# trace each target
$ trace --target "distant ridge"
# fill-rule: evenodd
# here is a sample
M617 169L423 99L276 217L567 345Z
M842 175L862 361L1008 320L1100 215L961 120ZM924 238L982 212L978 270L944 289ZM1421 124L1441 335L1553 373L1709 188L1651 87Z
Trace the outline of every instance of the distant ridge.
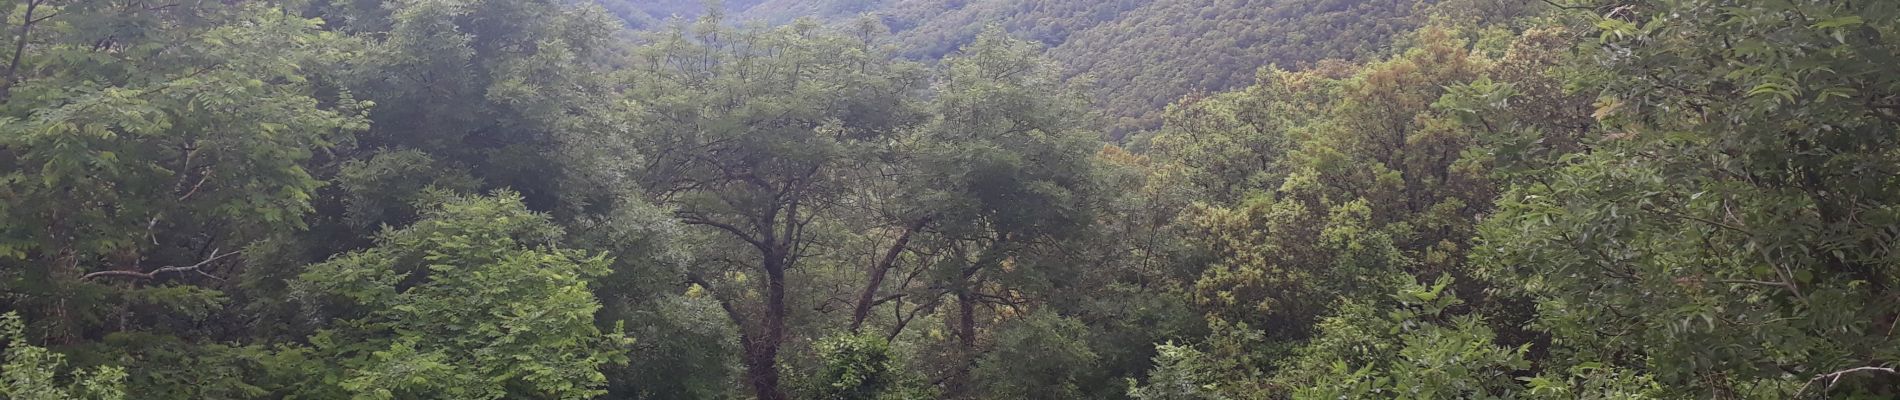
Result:
M887 25L905 57L932 61L955 51L992 23L1016 36L1042 42L1067 71L1067 77L1092 77L1094 84L1089 88L1097 107L1110 116L1103 128L1113 139L1158 126L1164 107L1189 93L1223 91L1250 85L1257 70L1272 64L1294 70L1324 59L1355 60L1380 53L1397 35L1422 25L1426 8L1437 0L728 0L723 7L738 20L780 24L806 16L834 24L870 13ZM638 28L672 16L695 17L703 13L703 0L599 0Z

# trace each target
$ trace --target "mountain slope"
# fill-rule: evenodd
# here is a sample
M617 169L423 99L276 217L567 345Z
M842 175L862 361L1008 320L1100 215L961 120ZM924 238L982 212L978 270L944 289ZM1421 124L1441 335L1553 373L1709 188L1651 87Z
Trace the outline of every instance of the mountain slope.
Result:
M1255 70L1271 64L1294 70L1324 59L1354 60L1381 53L1393 35L1416 28L1423 20L1424 9L1437 0L731 0L723 5L736 18L778 24L806 16L829 22L844 22L869 13L888 25L906 57L934 61L968 43L987 27L994 24L1018 37L1043 42L1052 57L1063 64L1068 78L1087 76L1097 81L1091 91L1098 106L1113 117L1105 128L1115 137L1158 126L1165 105L1189 93L1226 90L1251 85ZM671 15L692 16L703 3L699 0L637 0L649 21Z
M1353 60L1382 53L1390 38L1418 27L1426 0L1160 0L1072 35L1051 49L1051 56L1067 64L1073 75L1089 74L1098 79L1099 86L1093 90L1099 106L1119 117L1112 127L1116 133L1159 126L1161 109L1182 96L1195 91L1219 91L1250 85L1257 69L1270 65L1296 69L1324 59Z

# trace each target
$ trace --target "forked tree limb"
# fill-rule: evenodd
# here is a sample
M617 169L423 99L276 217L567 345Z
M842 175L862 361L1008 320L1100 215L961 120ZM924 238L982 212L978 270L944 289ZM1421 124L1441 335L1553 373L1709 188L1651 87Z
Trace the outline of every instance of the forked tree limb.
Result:
M876 296L889 270L893 268L901 255L907 248L914 234L930 224L933 218L925 217L914 221L905 228L877 263L873 264L866 269L867 281L854 308L850 329L853 333L859 330L870 313L872 307L889 300L877 300Z

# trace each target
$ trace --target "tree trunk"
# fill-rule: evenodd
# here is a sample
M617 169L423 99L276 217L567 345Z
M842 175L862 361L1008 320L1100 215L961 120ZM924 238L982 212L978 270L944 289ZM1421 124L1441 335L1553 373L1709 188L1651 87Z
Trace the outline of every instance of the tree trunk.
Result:
M1007 234L999 234L978 258L962 270L957 285L957 297L960 315L957 330L961 345L966 353L974 354L976 329L974 316L978 298L975 293L981 288L976 275L983 270L1001 262L1005 257L1004 249L1008 240Z
M745 361L748 380L756 398L760 400L784 400L788 397L778 387L779 375L776 365L777 344L756 343L747 345Z
M963 348L964 352L974 354L975 350L975 317L976 297L967 289L958 292L957 297L959 313L957 332L959 343Z
M913 234L929 223L930 218L922 218L907 227L879 261L868 268L866 285L861 293L854 309L850 328L851 332L858 332L874 304L876 295L891 268L907 246Z
M978 285L974 278L984 264L980 261L964 268L957 284L956 295L958 317L954 329L959 345L959 365L946 381L946 391L950 398L971 398L970 372L977 360L978 352L976 346L976 326L975 313L978 299L975 293Z
M15 37L15 45L7 67L4 73L4 77L0 77L0 103L6 102L10 97L11 91L18 79L18 75L24 52L29 41L29 36L35 24L46 17L35 17L35 10L44 2L39 0L27 0L21 24Z
M779 387L779 371L776 366L777 356L783 341L786 314L785 289L785 268L778 258L768 254L764 267L767 274L765 308L761 328L762 332L745 345L746 356L745 360L749 382L758 400L784 400L788 398Z

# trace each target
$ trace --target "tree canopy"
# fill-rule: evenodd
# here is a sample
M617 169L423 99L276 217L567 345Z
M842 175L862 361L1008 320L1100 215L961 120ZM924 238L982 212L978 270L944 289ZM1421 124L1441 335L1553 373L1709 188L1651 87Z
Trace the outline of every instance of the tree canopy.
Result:
M751 0L705 1L398 0L197 2L21 0L5 12L0 58L0 399L1366 399L1890 399L1900 394L1900 82L1900 3L1875 1L1509 0Z

